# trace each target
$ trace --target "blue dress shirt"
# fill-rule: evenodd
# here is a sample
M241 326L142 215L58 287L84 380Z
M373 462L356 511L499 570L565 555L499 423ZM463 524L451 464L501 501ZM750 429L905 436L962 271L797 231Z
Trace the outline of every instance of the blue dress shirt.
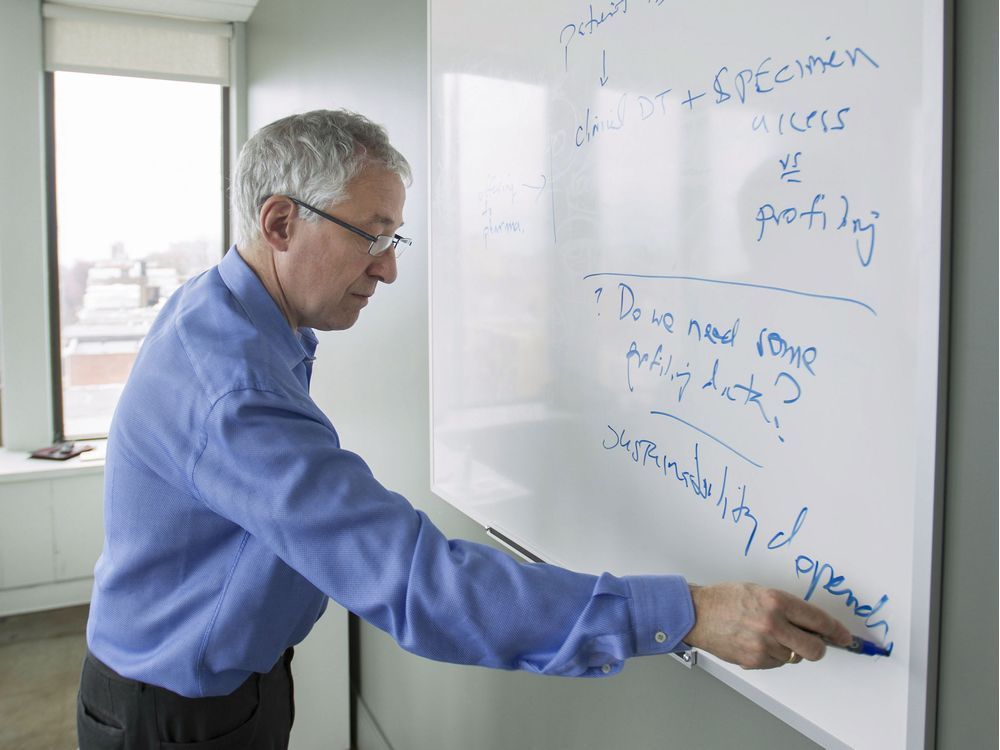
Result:
M105 545L97 565L87 637L90 651L120 674L192 697L229 694L253 672L267 672L286 648L302 640L325 609L328 596L393 637L404 649L437 660L559 675L599 675L617 673L626 657L679 650L695 618L686 581L678 576L596 577L542 564L521 564L491 547L445 538L423 513L379 483L360 457L342 448L334 427L307 393L317 339L311 329L293 331L257 277L233 247L218 266L189 281L170 298L144 342L118 406L109 436L105 482Z

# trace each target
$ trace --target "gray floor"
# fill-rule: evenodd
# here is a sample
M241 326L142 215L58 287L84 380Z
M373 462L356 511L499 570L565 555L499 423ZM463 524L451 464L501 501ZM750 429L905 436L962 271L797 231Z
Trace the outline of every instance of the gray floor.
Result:
M0 747L21 750L74 750L77 746L75 716L76 695L81 667L86 647L84 632L89 607L82 606L51 611L0 618Z

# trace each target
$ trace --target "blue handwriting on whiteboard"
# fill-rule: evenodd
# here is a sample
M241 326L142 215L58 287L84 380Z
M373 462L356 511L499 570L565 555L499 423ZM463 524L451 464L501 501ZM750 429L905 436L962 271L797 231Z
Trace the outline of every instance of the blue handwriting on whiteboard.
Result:
M611 436L604 439L602 445L606 451L622 449L636 465L656 471L666 478L681 484L695 497L703 501L708 501L716 497L715 507L723 506L722 519L731 521L734 526L742 525L748 529L742 553L748 557L757 534L759 523L751 508L746 501L747 486L743 485L738 488L739 498L738 504L725 493L728 480L728 466L724 467L721 491L716 495L714 491L714 483L702 474L699 443L694 444L694 469L683 468L679 463L660 452L656 442L645 438L635 439L628 437L625 428L618 429L608 424ZM728 508L731 501L734 507Z
M836 71L846 65L850 70L864 64L878 70L879 64L861 47L834 49L818 54L811 54L789 61L777 62L769 55L754 66L740 69L732 74L728 66L721 67L715 75L712 87L716 95L715 104L721 104L733 99L743 104L753 95L765 95L793 82ZM832 37L827 36L824 41L831 41Z
M618 320L630 319L636 323L642 318L643 309L637 305L634 289L621 281L618 285L619 291L619 303ZM652 307L649 323L654 327L663 330L668 333L674 333L675 318L673 313L668 310L662 310ZM594 290L600 299L599 290Z
M588 107L586 109L584 124L577 127L575 137L575 143L578 148L590 143L603 133L621 130L625 125L627 94L622 94L619 99L617 107L611 116L601 118Z
M637 342L633 339L626 354L626 377L627 387L631 393L635 390L632 378L633 370L637 371L644 369L660 378L668 378L672 382L676 381L678 385L677 401L681 402L691 379L690 363L686 362L683 367L673 368L673 354L668 354L664 363L664 348L662 344L657 346L653 353L639 350Z
M825 578L821 588L836 597L844 597L844 605L852 610L854 615L863 619L866 628L881 631L883 640L887 641L890 631L890 625L881 615L876 619L877 615L889 601L888 595L883 594L875 605L862 604L852 588L845 586L845 576L837 574L831 563L822 563L804 554L798 556L795 561L795 569L797 578L804 575L810 576L804 600L809 601ZM887 642L884 647L891 651L893 643Z
M706 103L722 105L731 100L746 103L751 94L765 95L785 85L846 67L850 70L861 65L875 69L880 67L873 57L860 47L835 49L820 55L810 54L781 65L774 64L771 57L766 57L753 68L744 68L732 75L728 66L718 68L713 78L711 88L715 98L705 98L710 90L697 86L677 87L678 95L673 105L691 111ZM582 124L578 123L575 133L575 145L580 148L588 145L603 133L621 130L654 117L667 115L668 97L675 86L662 84L656 89L623 93L612 109L597 112L588 106ZM846 129L845 116L852 108L844 106L837 108L828 107L801 112L795 111L773 115L755 115L752 120L752 130L770 133L774 127L781 136L787 132L802 133L812 131L833 132ZM622 1L610 3L611 11L595 15L591 6L591 19L582 24L571 23L564 26L560 34L560 43L564 45L564 57L567 70L569 45L576 37L591 35L602 24L628 8ZM602 81L606 80L606 50L602 50Z
M792 153L786 154L785 158L779 159L779 163L781 167L781 180L790 183L801 183L800 174L799 159L802 155L802 151L798 151L793 154Z
M711 322L706 320L703 325L693 318L689 320L688 336L693 337L700 341L704 341L710 344L717 344L734 348L741 320L737 318L730 328L722 331Z
M766 392L762 389L764 385L756 382L756 373L750 372L746 378L727 383L719 379L720 358L715 358L711 375L701 387L702 391L709 390L718 394L725 402L744 407L752 407L753 413L757 414L763 422L774 427L779 441L784 444L785 439L781 431L781 423L778 417L768 405L772 400L772 396L782 404L789 405L797 403L802 394L802 389L797 380L790 373L783 371L779 372L770 387L775 390Z
M627 14L628 6L628 0L612 0L601 7L607 9L602 9L595 15L594 3L589 4L589 16L580 22L567 23L562 28L559 35L559 42L563 45L564 53L564 67L568 72L569 64L569 45L578 37L584 37L591 36L604 24L620 14L623 16Z
M775 405L792 406L802 398L803 389L797 378L788 371L781 370L769 384L753 372L740 373L734 378L725 379L720 373L721 359L715 357L710 373L695 393L715 393L726 403L746 408L766 424L773 427L779 442L784 443L785 439ZM690 360L676 359L661 343L652 348L643 348L636 339L632 339L624 355L626 387L630 393L634 393L638 384L637 376L643 376L648 384L650 377L653 383L673 387L677 403L682 403L693 379L700 381L704 376L699 377L692 367ZM793 348L782 349L782 358L788 357L790 364L802 363L801 351L797 354ZM771 342L779 341L787 348L787 343L779 336ZM813 357L808 360L807 371L811 372Z
M484 244L484 247L488 246L489 238L497 236L504 235L523 234L524 230L519 220L515 218L494 219L492 206L483 211L485 218L482 231Z
M718 510L720 520L729 521L734 526L744 528L746 536L742 549L744 557L749 556L763 524L747 501L749 486L745 483L737 485L733 495L726 491L730 488L730 467L724 464L718 491L715 484L703 471L700 444L694 443L694 467L685 467L662 452L655 441L647 438L631 438L625 429L607 425L610 434L602 442L602 447L607 451L623 450L632 462L645 470L650 470L681 485L690 492L690 496ZM806 522L809 507L801 507L789 531L781 527L767 538L766 551L773 552L790 547ZM718 442L713 436L669 413L652 411L652 415L669 417L698 431ZM759 468L759 464L749 462Z
M806 505L800 511L793 524L791 531L786 534L784 531L776 532L772 537L767 546L768 550L775 550L790 545L798 534L805 522L809 509Z
M689 497L719 512L719 519L743 528L746 535L742 544L743 557L748 557L764 524L747 502L748 484L738 484L733 495L728 494L730 468L724 464L718 484L703 471L700 443L694 443L693 465L685 466L662 451L654 439L630 437L626 428L607 424L608 434L600 444L605 451L624 452L632 463L643 470L655 473L689 491ZM894 643L887 641L892 628L882 612L891 599L885 593L873 604L863 603L853 589L845 584L846 577L838 574L832 564L820 562L805 554L798 554L794 560L795 577L807 576L807 587L802 599L809 601L820 588L835 597L841 597L854 616L862 619L866 628L880 632L887 649L891 651ZM810 507L802 505L790 527L780 528L769 536L765 533L767 552L778 552L790 548L806 523ZM697 430L702 431L670 413L653 411L653 415L669 417Z
M786 361L788 365L799 369L803 367L812 375L816 374L813 369L818 353L815 346L809 346L804 349L799 345L793 345L778 332L764 327L759 331L756 347L757 355L762 358L768 356Z
M836 231L849 228L855 239L856 253L862 267L867 268L872 261L875 245L875 222L880 216L879 211L868 211L872 221L865 224L863 219L851 216L849 199L845 195L840 196L841 207L839 224L833 225L828 212L825 207L827 196L823 193L816 193L808 206L790 206L779 209L772 203L764 203L757 209L755 220L758 226L757 242L761 242L770 227L775 227L772 231L795 224L804 227L806 231L825 231L829 229Z
M846 130L845 116L852 109L848 105L834 110L829 109L813 110L802 112L795 111L778 113L777 117L767 113L754 115L751 121L751 127L754 132L771 133L773 128L776 133L781 136L791 133L802 133L813 132L830 133Z
M583 280L601 277L683 281L732 286L762 290L830 301L842 302L859 306L867 310L874 315L878 315L873 307L857 299L841 296L821 294L762 284L680 275L661 275L609 272L598 272L585 275Z
M500 179L496 174L489 174L486 181L486 185L484 189L478 193L478 199L481 203L484 211L490 206L494 199L503 198L505 202L514 203L518 196L518 189L508 176L507 179Z

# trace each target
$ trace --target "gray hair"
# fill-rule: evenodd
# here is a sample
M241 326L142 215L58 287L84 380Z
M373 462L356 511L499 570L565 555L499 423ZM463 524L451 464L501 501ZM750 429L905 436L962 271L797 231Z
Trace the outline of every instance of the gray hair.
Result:
M347 186L368 164L378 164L399 175L408 186L412 181L411 170L407 161L390 143L383 127L358 114L344 110L317 110L283 118L261 128L242 147L234 173L231 203L237 243L244 246L259 236L258 215L262 203L271 195L289 195L322 209L348 198ZM319 217L307 210L302 217L315 222Z

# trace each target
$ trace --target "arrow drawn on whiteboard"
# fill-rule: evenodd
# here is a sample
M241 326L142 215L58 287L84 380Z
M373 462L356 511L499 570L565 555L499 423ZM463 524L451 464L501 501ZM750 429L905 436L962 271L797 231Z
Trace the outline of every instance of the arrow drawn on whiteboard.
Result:
M603 88L608 81L606 61L606 50L602 50L602 65L603 71L602 75L600 79L600 84Z
M540 176L542 181L542 185L531 185L523 182L521 186L538 191L536 194L536 201L544 189L547 183L547 179L544 174Z

